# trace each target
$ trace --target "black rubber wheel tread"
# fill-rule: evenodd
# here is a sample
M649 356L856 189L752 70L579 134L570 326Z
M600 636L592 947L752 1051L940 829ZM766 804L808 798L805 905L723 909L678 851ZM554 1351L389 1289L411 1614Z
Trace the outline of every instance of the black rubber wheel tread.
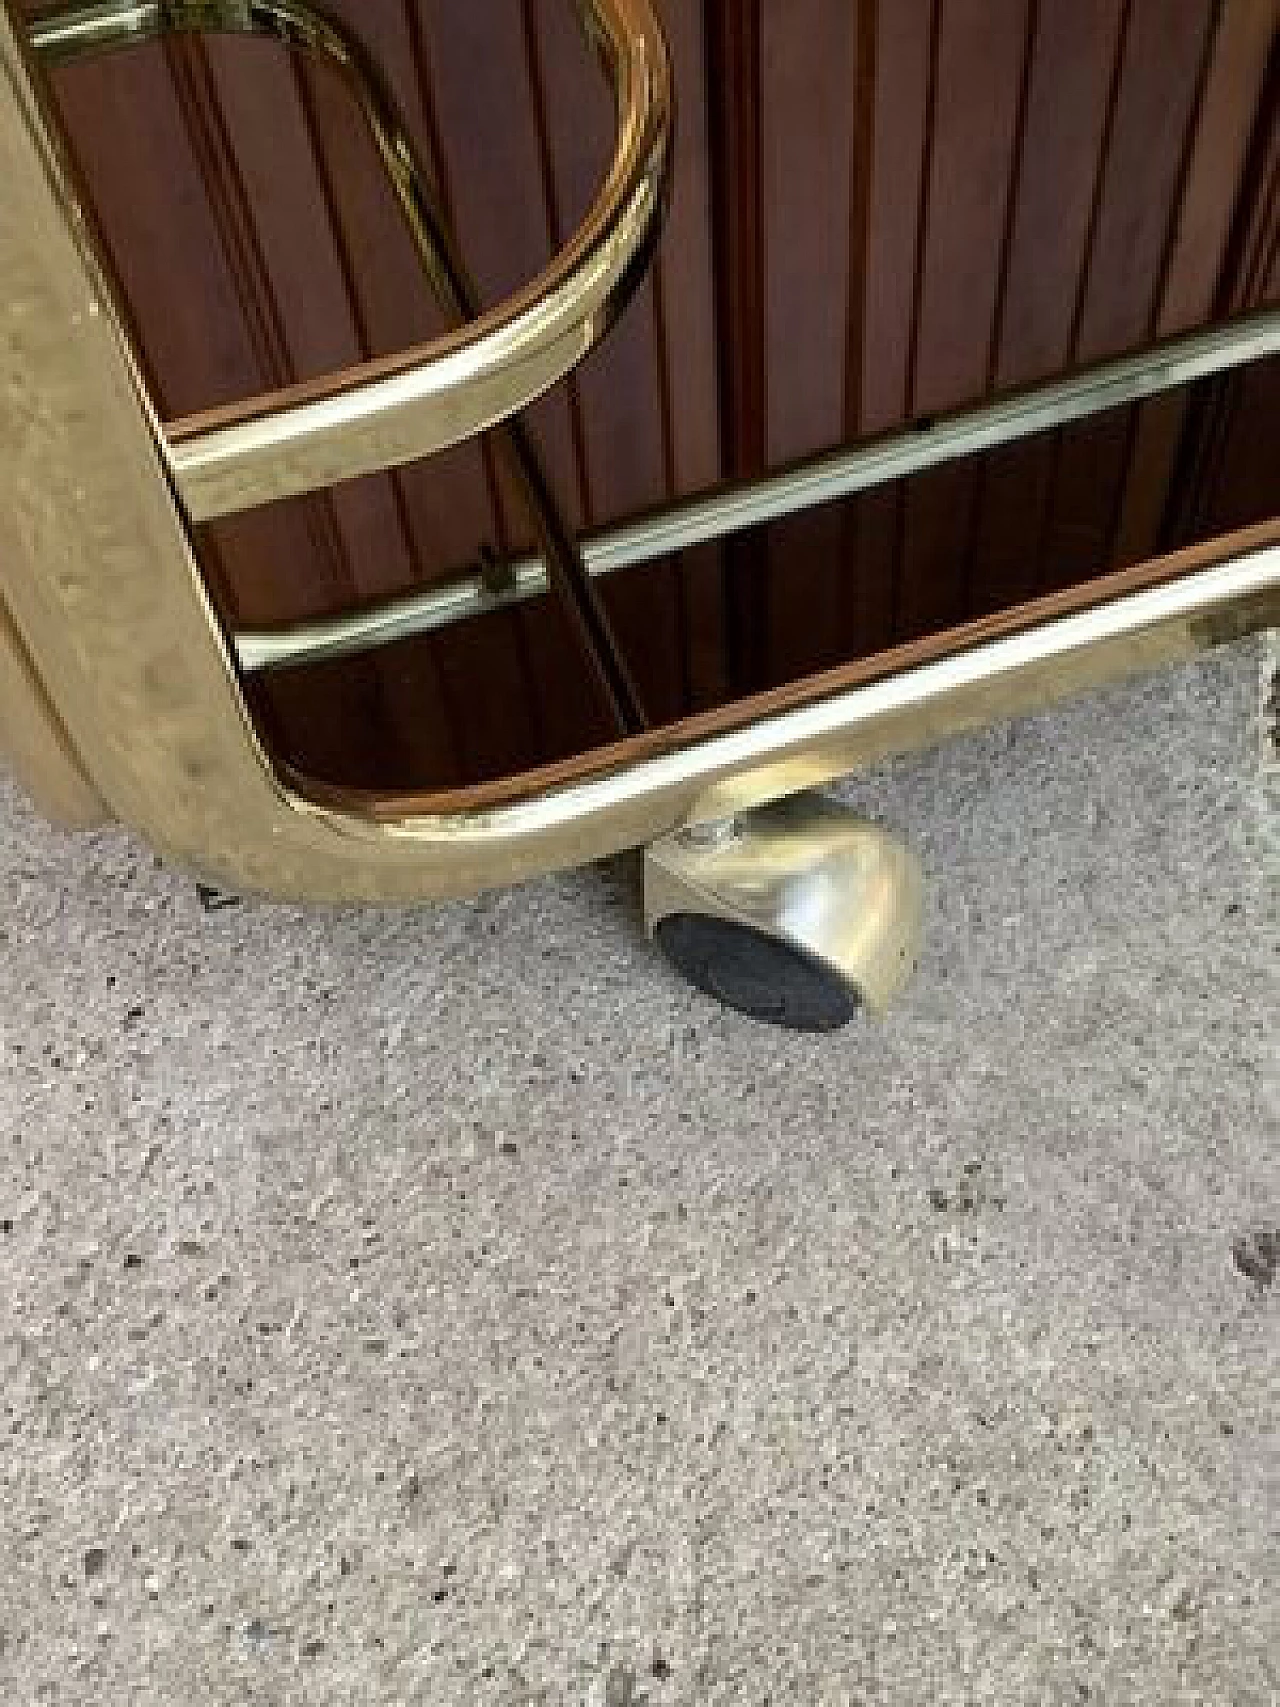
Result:
M729 1007L759 1021L800 1032L829 1033L847 1025L859 1009L859 999L829 967L795 947L742 924L699 914L688 913L671 915L656 927L656 940L677 969L694 986Z

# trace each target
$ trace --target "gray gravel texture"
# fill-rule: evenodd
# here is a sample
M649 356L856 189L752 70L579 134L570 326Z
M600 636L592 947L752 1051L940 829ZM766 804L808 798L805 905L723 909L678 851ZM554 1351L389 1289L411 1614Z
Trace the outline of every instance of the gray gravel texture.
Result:
M927 955L917 984L890 1018L823 1041L780 1035L720 1011L677 981L639 936L633 860L414 915L314 914L253 904L206 916L192 889L123 834L63 838L0 791L0 1395L0 1700L7 1704L651 1703L1273 1703L1280 1699L1280 1062L1280 838L1259 752L1259 648L1250 647L884 768L848 786L850 798L913 836L933 877Z

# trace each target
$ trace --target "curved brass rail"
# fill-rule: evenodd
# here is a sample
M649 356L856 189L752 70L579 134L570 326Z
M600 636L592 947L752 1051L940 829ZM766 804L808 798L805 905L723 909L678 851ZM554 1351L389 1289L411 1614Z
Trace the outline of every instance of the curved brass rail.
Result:
M558 382L596 345L634 291L660 220L673 115L666 45L648 0L587 0L585 15L613 77L618 124L617 149L604 185L579 231L538 279L492 312L469 319L472 297L460 267L444 262L433 282L467 324L457 332L388 360L369 362L332 379L287 388L223 410L167 424L165 439L172 475L188 516L199 522L413 461L462 441L517 414ZM42 64L52 69L172 33L250 33L325 56L346 75L407 217L427 250L452 257L453 249L382 78L355 36L304 0L153 0L138 5L113 1L41 15L31 26L28 40Z

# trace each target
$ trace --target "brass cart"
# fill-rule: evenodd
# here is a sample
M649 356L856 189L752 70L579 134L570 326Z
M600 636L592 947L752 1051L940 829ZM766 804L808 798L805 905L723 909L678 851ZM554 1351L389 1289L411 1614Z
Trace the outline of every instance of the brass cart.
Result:
M46 813L69 826L119 819L173 861L226 890L308 900L403 903L467 892L645 846L647 924L687 975L738 1007L789 1024L824 1028L892 998L915 960L921 877L907 848L819 792L855 768L1280 621L1280 129L1274 0L489 0L118 0L53 10L6 0L0 17L0 746Z

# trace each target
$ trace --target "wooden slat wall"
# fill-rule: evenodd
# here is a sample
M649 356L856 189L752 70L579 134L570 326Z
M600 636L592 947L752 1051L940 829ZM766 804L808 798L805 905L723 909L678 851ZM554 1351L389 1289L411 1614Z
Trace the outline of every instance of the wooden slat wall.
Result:
M566 513L576 526L602 526L663 501L947 409L1280 296L1276 0L658 0L672 45L680 118L670 221L651 278L603 350L529 416ZM656 720L665 721L1082 580L1275 500L1241 418L1280 423L1273 379L1267 376L1145 406L610 581L605 601ZM266 45L240 41L152 48L60 75L56 92L163 411L183 413L434 336L441 328L353 107L333 76ZM611 148L611 104L564 0L331 0L384 64L487 302L539 270L587 205ZM325 775L449 783L498 775L609 737L565 623L553 605L498 617L364 663L291 674L258 694L275 740ZM212 587L228 618L260 622L334 609L453 574L485 552L524 548L532 532L486 444L399 473L222 523L204 540Z

